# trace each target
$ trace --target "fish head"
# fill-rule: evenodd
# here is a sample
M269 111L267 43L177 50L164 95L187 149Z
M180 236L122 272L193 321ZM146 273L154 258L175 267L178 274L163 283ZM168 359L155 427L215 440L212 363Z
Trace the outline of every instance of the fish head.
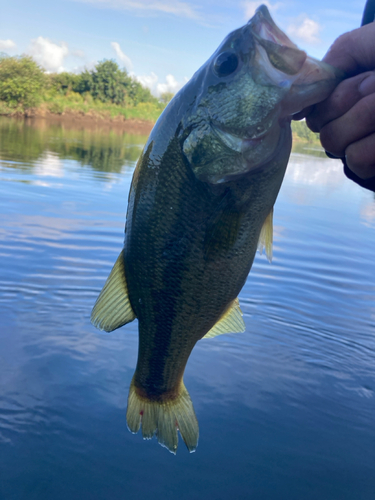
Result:
M288 156L290 152L290 117L305 107L325 99L342 78L333 67L309 57L292 42L274 23L267 8L263 5L257 9L256 13L245 26L229 34L205 65L197 72L189 83L194 92L191 96L191 104L182 120L181 135L183 152L190 163L197 178L203 181L214 184L226 182L253 171L270 163L277 155Z

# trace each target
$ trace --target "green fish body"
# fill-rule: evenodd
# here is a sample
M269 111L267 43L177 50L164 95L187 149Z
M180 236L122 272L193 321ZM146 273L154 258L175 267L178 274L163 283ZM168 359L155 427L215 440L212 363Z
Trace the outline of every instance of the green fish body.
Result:
M244 331L244 325L237 297L245 282L252 265L257 248L264 245L270 259L272 250L272 210L283 179L291 148L290 116L304 107L327 97L339 80L333 69L306 56L276 27L264 5L245 26L230 34L207 62L172 100L153 129L135 170L130 191L123 249L93 309L92 322L100 328L109 332L137 318L139 322L139 348L137 365L130 389L127 414L128 428L136 433L142 424L143 438L158 437L159 443L175 453L178 445L178 429L190 452L194 451L198 441L198 425L191 400L183 382L183 374L190 354L198 340L222 333Z

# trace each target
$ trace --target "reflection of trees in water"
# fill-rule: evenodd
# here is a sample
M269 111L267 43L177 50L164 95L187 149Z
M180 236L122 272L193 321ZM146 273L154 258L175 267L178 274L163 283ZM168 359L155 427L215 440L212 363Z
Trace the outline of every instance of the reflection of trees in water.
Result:
M310 143L306 141L295 140L294 142L293 140L292 152L307 155L313 156L321 158L327 158L325 152L318 142L318 144L316 144Z
M19 161L23 162L26 160L25 168L32 166L31 163L41 157L46 148L42 139L42 131L33 129L30 127L26 127L24 120L12 119L0 117L0 158L4 160Z
M75 160L83 166L89 166L95 170L105 172L113 172L117 173L121 172L126 163L133 163L137 161L142 149L137 145L130 145L121 141L117 144L111 141L103 141L101 136L101 141L96 141L74 144L70 144L67 142L60 142L53 150L62 158Z
M69 127L63 124L51 124L44 120L35 120L29 121L5 118L0 118L0 159L22 162L22 168L28 169L32 167L49 152L55 153L62 159L75 160L83 166L89 166L95 170L105 172L121 172L125 166L133 166L140 154L147 137L143 135L134 135L111 129L106 129L101 127L85 128Z

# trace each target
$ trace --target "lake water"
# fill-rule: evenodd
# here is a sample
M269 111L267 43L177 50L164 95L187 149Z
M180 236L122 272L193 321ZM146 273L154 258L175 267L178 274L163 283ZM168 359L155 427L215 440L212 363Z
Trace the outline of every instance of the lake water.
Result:
M143 441L140 434L132 435L126 428L127 395L137 356L137 321L107 335L90 325L90 310L123 244L123 234L128 192L134 167L147 137L94 128L90 130L1 118L0 127L0 500L231 499L278 500L374 500L375 492L375 196L345 178L340 162L327 159L321 151L300 147L293 154L275 207L273 264L258 255L240 298L247 332L198 342L188 362L185 379L200 424L200 440L196 453L190 455L181 440L176 457L158 445L156 440Z

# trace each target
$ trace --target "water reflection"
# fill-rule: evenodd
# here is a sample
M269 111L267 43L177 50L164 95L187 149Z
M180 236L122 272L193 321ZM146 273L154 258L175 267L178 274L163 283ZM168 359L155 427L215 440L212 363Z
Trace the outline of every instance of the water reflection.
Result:
M293 147L292 149L293 153L311 156L317 158L322 158L326 159L327 157L323 148L319 144L315 143L311 143L302 141L302 140L298 138L293 141Z
M0 187L0 498L37 500L150 498L179 499L211 497L216 499L331 500L372 499L375 488L375 429L375 326L374 196L343 177L341 163L300 153L293 154L275 209L275 240L273 265L259 255L240 297L247 330L243 334L227 335L199 342L188 363L185 378L200 424L201 437L197 452L190 456L181 444L176 458L158 446L155 440L148 443L126 431L126 400L137 357L137 322L105 336L89 324L90 310L123 244L123 235L127 198L132 172L144 138L114 131L64 130L62 126L41 127L1 118ZM93 158L111 158L104 167Z
M361 216L365 224L374 227L375 225L375 194L374 192L372 200L368 201L369 202L364 203L361 209Z
M29 168L37 165L45 175L56 175L60 160L72 160L83 166L88 166L100 172L121 172L125 164L134 164L137 160L148 136L130 134L117 129L104 130L100 125L91 128L87 128L59 123L50 124L44 120L16 120L0 117L0 159L7 162L8 166L18 168Z

